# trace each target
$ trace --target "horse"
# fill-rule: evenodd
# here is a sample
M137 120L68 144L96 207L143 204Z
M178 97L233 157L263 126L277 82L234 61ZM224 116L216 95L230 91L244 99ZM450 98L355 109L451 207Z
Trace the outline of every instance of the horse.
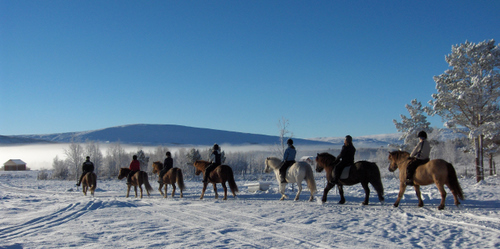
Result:
M185 188L185 186L183 178L183 174L180 168L174 167L167 171L163 176L162 181L163 183L159 184L159 188L158 189L161 194L165 198L167 198L168 193L167 195L168 184L171 184L173 189L172 192L171 197L174 197L176 189L176 187L175 182L179 186L180 192L180 198L184 197L183 196L183 191ZM152 173L155 174L159 174L159 173L163 168L164 167L163 163L157 161L152 164L153 169ZM162 192L162 188L164 184L165 192L165 193Z
M221 183L224 190L224 196L223 200L227 200L227 192L226 181L228 183L234 197L236 197L236 192L239 192L238 188L235 182L233 172L230 166L226 165L220 165L213 169L210 173L209 178L208 176L208 181L212 183L215 195L215 199L218 199L218 194L216 186L217 183ZM202 160L198 160L191 165L196 168L195 175L199 175L203 172L205 175L205 170L210 164L210 162ZM200 199L203 199L208 183L208 182L203 184L202 195L201 193Z
M299 196L302 191L302 181L305 180L310 191L310 196L309 201L314 201L314 195L317 191L316 184L314 177L313 171L310 165L306 162L300 161L301 162L296 162L287 169L286 176L286 183L281 183L280 175L279 171L282 165L280 159L273 157L268 157L265 161L266 166L264 170L265 173L269 173L272 171L274 171L277 180L280 187L280 192L282 196L279 200L285 200L283 199L288 198L285 194L285 188L287 183L298 183L298 190L294 200L296 201L299 200Z
M97 178L96 174L92 172L89 172L83 177L82 182L82 190L85 196L87 195L87 190L90 190L91 195L94 196L94 194L96 187L96 182Z
M341 199L340 198L339 204L344 204L345 200L344 196L343 185L354 185L360 182L365 192L365 198L362 204L365 205L369 205L369 198L370 190L368 184L369 183L374 187L378 195L379 202L384 203L384 190L378 166L375 163L366 161L359 161L351 165L348 178L344 179L340 178L337 185ZM333 164L336 160L335 156L325 152L323 153L318 153L316 159L316 171L320 172L325 169L327 181L328 182L324 190L322 201L323 203L327 201L327 193L336 185L330 182L332 181L335 165Z
M456 172L452 164L442 159L435 159L417 167L417 168L413 178L414 187L418 200L418 207L423 207L424 205L421 196L420 186L435 183L441 195L441 202L438 207L438 211L444 209L445 205L446 192L443 185L445 185L450 189L453 195L455 205L459 207L459 199L464 200L464 196L460 184L459 184ZM394 151L389 153L388 158L390 162L388 171L393 172L399 168L400 190L396 201L393 206L397 208L406 189L406 171L408 164L411 160L409 157L410 153L403 151Z
M147 173L143 171L137 171L131 178L131 184L127 184L127 192L126 196L128 199L131 186L134 186L135 194L136 199L137 197L137 187L141 188L140 189L140 198L144 197L143 196L143 192L142 185L144 184L145 187L147 192L147 195L150 196L150 191L154 190L153 189L149 183ZM127 176L131 170L128 168L121 168L119 172L118 179L120 180L127 177Z

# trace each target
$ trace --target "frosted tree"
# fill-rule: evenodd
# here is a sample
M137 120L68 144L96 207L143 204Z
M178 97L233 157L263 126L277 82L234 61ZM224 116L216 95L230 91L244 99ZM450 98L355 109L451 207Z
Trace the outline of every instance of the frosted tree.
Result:
M289 122L287 118L282 117L282 119L278 121L279 137L279 144L276 145L275 154L280 158L282 157L287 147L287 141L288 139L293 137L293 133L288 130Z
M69 163L74 169L74 175L76 179L77 181L79 177L78 171L79 173L81 166L82 165L84 161L83 154L84 151L81 145L78 143L72 138L70 143L69 148L64 150L64 154L66 155L67 159L66 159Z
M498 132L500 124L499 102L500 98L500 48L493 39L475 44L467 41L463 44L452 46L452 53L446 56L445 59L450 68L440 75L434 77L437 93L432 95L433 100L428 102L434 108L432 113L440 116L446 121L445 125L457 132L466 134L472 142L472 148L476 156L476 171L477 181L483 180L483 157L484 139L491 140Z
M404 140L405 145L410 148L418 143L417 135L419 131L424 131L429 134L434 130L430 126L430 122L427 121L427 117L425 114L428 108L422 108L422 104L416 99L411 100L411 105L407 104L406 107L411 117L407 117L401 113L401 122L397 122L397 120L392 120L398 131L402 133L400 140Z
M85 156L90 156L90 160L93 162L94 166L94 171L97 175L99 173L100 167L103 164L104 158L102 153L98 142L88 140L86 143L85 148Z
M202 159L201 155L198 149L192 148L186 155L187 162L191 164L193 164L195 161L200 160Z

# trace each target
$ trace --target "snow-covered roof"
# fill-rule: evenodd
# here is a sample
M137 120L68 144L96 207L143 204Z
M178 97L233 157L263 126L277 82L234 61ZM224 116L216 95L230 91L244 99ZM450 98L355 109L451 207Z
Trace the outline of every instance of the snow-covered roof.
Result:
M23 161L19 159L12 159L8 160L8 161L3 164L5 165L25 165L27 164Z

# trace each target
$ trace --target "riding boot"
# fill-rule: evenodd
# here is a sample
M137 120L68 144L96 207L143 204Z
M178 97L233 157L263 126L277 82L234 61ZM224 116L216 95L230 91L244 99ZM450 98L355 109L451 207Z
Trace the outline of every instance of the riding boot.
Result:
M283 183L287 183L286 178L284 174L281 174L280 177L280 182Z

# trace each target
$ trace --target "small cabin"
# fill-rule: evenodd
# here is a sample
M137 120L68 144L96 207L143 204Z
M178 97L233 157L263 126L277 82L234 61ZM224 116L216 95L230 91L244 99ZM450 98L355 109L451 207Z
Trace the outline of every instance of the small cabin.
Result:
M4 171L16 171L27 170L26 163L23 161L19 159L11 159L4 163Z

